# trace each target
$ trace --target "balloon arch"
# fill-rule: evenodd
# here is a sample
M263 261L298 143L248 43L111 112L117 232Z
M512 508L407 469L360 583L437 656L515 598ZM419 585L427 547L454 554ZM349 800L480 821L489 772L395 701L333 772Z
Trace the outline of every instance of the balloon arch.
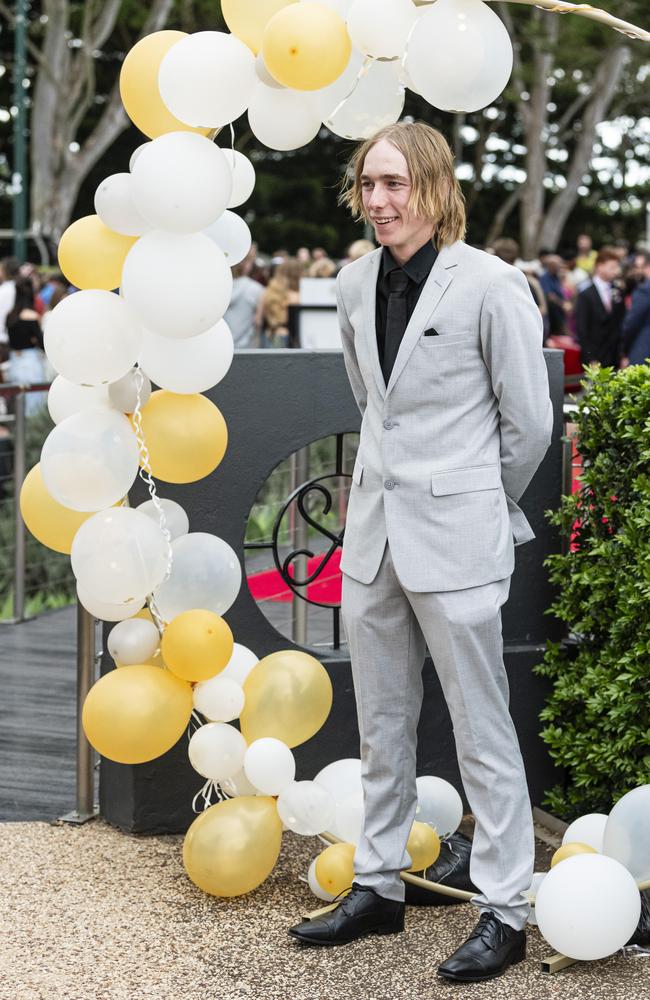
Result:
M219 409L202 394L225 378L233 357L233 338L223 318L232 292L231 267L246 257L252 242L247 225L232 209L244 204L254 188L255 170L245 155L213 143L216 132L245 114L258 141L275 150L292 150L312 141L323 125L347 139L362 139L400 118L407 86L441 110L475 111L493 102L504 88L512 70L512 44L503 23L483 0L445 0L417 5L410 0L222 0L229 33L162 31L142 38L124 59L119 82L123 104L133 123L149 138L132 155L128 171L105 178L95 192L96 215L77 220L64 233L59 246L60 269L79 291L55 306L45 336L46 353L58 374L48 396L54 426L22 488L21 508L27 526L47 547L70 554L80 601L93 616L116 623L107 643L117 666L91 689L83 710L83 726L90 743L108 759L133 764L153 759L170 749L190 726L189 761L206 783L195 798L204 808L187 833L183 854L188 876L204 891L221 896L239 896L262 884L279 857L282 828L334 840L311 865L308 883L320 898L330 899L352 883L352 858L362 819L360 761L336 760L311 781L296 781L292 748L311 738L326 720L332 704L332 684L318 659L292 649L261 658L237 643L223 617L240 590L242 571L234 551L220 537L191 531L182 507L158 495L156 483L192 483L213 472L228 449L228 430ZM606 925L614 928L586 957L601 957L625 943L628 925L638 920L636 882L650 878L650 854L639 859L625 834L650 814L648 786L632 793L634 808L615 807L610 819L608 855L563 861L567 877L545 881L543 934L568 955L580 949L559 919L572 906L582 909L573 924L585 927L595 904L584 905L586 886L608 884ZM415 872L427 869L438 857L440 838L454 832L462 817L462 802L451 785L433 776L418 778L418 816L407 844ZM630 35L648 39L648 33L586 5L536 0L537 6L594 18ZM151 499L133 510L127 495L138 473L148 485Z

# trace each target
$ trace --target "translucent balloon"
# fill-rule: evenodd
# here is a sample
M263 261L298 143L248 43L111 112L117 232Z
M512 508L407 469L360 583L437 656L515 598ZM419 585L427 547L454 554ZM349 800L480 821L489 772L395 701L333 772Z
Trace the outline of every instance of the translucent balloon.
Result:
M193 768L204 777L216 781L226 778L231 778L241 770L247 748L246 742L239 731L233 727L222 722L211 722L200 727L191 737L188 750L190 762Z
M241 716L241 729L249 744L261 737L275 737L291 747L299 745L312 737L324 724L332 705L332 685L328 673L318 659L298 650L282 650L264 657L250 673L244 685L246 704Z
M189 878L201 889L210 894L223 897L235 897L251 891L261 884L273 869L281 848L282 825L273 799L268 797L244 796L213 805L194 820L186 835L183 848L183 860Z
M608 818L606 814L593 813L580 817L569 825L562 838L562 844L577 842L589 845L596 851L601 853L603 848L603 839L605 827Z
M247 200L252 193L255 185L255 170L250 160L243 154L236 150L224 147L223 151L227 162L231 170L233 183L231 196L227 208L237 207Z
M638 882L650 881L650 784L645 784L629 792L620 799L611 810L605 828L603 840L603 853L617 860L627 868Z
M189 529L189 519L184 509L176 502L166 498L159 498L158 503L162 506L165 516L165 527L169 532L172 541L177 538L188 533ZM158 525L160 524L160 516L152 499L139 505L136 509L150 518Z
M354 845L345 843L337 843L325 848L317 858L315 864L315 873L316 879L321 888L334 896L338 895L351 887L354 876L354 857L355 849Z
M481 0L438 0L419 16L417 26L409 41L405 62L405 67L418 93L433 106L446 111L469 112L481 109L492 103L501 93L507 84L512 70L513 58L512 44L504 24L490 7ZM460 65L464 71L458 72Z
M541 873L534 873L530 888L524 892L524 894L531 904L531 909L527 921L527 923L533 926L537 926L537 919L535 915L535 901L536 895L542 882L546 876L546 872Z
M140 366L158 386L178 394L190 394L204 392L220 382L229 371L234 355L234 341L230 330L225 320L221 320L205 332L194 337L182 340L164 337L147 330L143 331L143 342L139 360Z
M318 133L321 125L320 116L311 103L306 95L289 89L282 90L272 89L257 81L251 97L248 109L248 117L250 128L257 139L270 148L283 151L296 149L311 142Z
M210 679L196 684L194 688L194 708L209 720L214 721L230 722L238 718L244 705L245 697L241 685L229 677L223 677L221 674Z
M316 897L327 902L333 901L335 897L320 886L316 876L316 865L317 859L314 859L311 863L308 870L307 877L309 888Z
M154 597L163 619L168 622L183 611L198 607L208 609L221 616L229 609L238 594L241 584L241 566L233 549L223 540L213 535L201 532L192 532L177 539L172 543L173 561L170 578L154 590Z
M101 182L96 191L94 201L95 209L98 216L107 227L115 232L130 236L141 236L152 227L140 213L133 198L132 178L130 173L118 173L108 177Z
M223 151L210 140L200 135L186 132L173 132L154 139L140 154L132 170L132 186L133 198L140 213L154 228L174 233L189 234L206 228L223 214L229 202L232 190L232 174Z
M204 681L216 675L224 668L231 656L233 647L233 637L229 626L224 620L213 612L200 609L192 609L175 616L164 631L161 644L162 655L167 667L178 676L193 682Z
M249 746L244 756L243 767L247 778L260 792L270 795L278 795L294 781L296 766L294 757L288 746L280 740L270 737L254 740Z
M547 874L537 893L535 911L540 932L553 949L570 958L586 961L600 960L614 953L627 942L637 926L641 908L641 897L633 877L620 863L611 858L594 853L575 856L558 865Z
M138 400L138 377L134 368L120 379L108 386L108 394L111 405L122 412L131 413L135 411ZM147 403L151 395L151 381L143 374L140 391L140 404L142 408Z
M134 619L121 622L110 631L107 640L108 652L117 664L121 666L145 663L154 656L160 645L160 634L153 623L142 619Z
M336 803L335 814L335 822L336 836L349 843L358 844L363 827L364 813L363 795L361 791L355 791Z
M160 529L151 519L131 508L116 507L101 511L84 523L75 536L71 551L71 563L74 574L86 592L101 601L117 604L148 595L165 576L168 563L167 545Z
M257 790L248 780L242 768L237 774L230 778L220 780L219 785L226 794L232 796L246 796L250 795L254 796L257 794Z
M419 14L411 0L354 0L347 13L346 19L348 31L353 44L363 53L372 57L390 59L402 56L409 35Z
M255 665L259 662L259 658L247 647L235 642L232 656L228 664L221 674L222 677L230 677L243 686L246 679Z
M104 621L112 621L117 622L135 617L144 606L146 598L135 598L127 602L118 604L100 601L93 595L85 591L84 587L77 582L77 596L79 601L86 610L97 619Z
M58 259L60 268L71 284L80 289L101 289L110 291L119 287L124 261L129 251L136 241L136 237L123 235L108 228L96 214L75 221L64 232L58 245Z
M106 407L99 406L73 415L65 419L52 430L45 441L41 454L41 471L47 491L62 505L78 511L98 511L109 507L123 498L133 484L138 471L139 451L137 441L130 424L124 415Z
M349 58L351 47L350 39L345 23L338 13L320 4L304 0L298 4L285 7L271 18L264 31L262 49L264 61L271 75L284 86L303 91L311 91L327 86L335 81L343 71Z
M224 256L215 243L201 233L177 235L155 231L144 235L135 245L125 261L122 279L122 295L144 326L160 335L176 338L194 337L215 325L223 316L230 301L232 290L232 275Z
M231 32L243 41L256 54L261 47L263 33L267 23L274 15L278 11L297 0L222 0L221 8L224 19Z
M356 81L364 60L363 56L358 50L353 48L346 67L336 81L329 86L309 93L308 97L311 104L317 111L322 121L326 121L342 101L348 96Z
M251 248L252 240L250 231L244 220L234 212L227 211L204 230L204 234L214 241L224 254L228 263L232 267L243 260L248 254Z
M249 48L234 35L213 31L195 32L175 45L162 60L158 80L161 96L170 111L183 121L212 128L221 127L239 118L247 108L256 77L254 57Z
M227 448L228 434L224 418L214 403L201 394L176 394L163 390L157 390L151 397L141 414L141 426L148 450L149 466L153 476L170 483L185 483L194 482L213 472L222 460Z
M416 778L418 801L416 813L416 821L425 822L434 827L440 838L447 837L457 830L463 815L463 804L460 796L454 787L448 782L441 778L426 775Z
M274 89L283 89L284 85L278 82L271 74L265 64L261 51L256 58L255 65L255 69L258 80L262 82L264 85Z
M47 490L43 481L39 463L30 470L22 485L20 495L20 511L26 526L33 536L42 544L55 551L69 554L74 537L79 528L92 514L74 511L58 503Z
M314 781L329 791L333 798L336 806L355 793L362 794L361 776L361 763L359 759L342 759L333 762L325 767L315 776ZM343 835L336 822L336 812L329 832L340 839L344 839Z
M277 802L278 813L284 824L295 833L306 836L313 836L329 830L335 811L335 805L331 794L322 786L312 781L294 781L279 794Z
M324 120L330 130L341 137L351 139L365 139L371 137L380 129L397 121L402 113L405 93L400 77L400 60L389 62L373 62L365 74L361 76L354 90L341 107Z
M51 312L44 336L45 350L55 370L70 381L80 385L98 386L119 379L133 366L140 350L142 335L137 316L119 296L106 291L96 290L85 290L69 296L59 302Z
M98 386L82 386L72 382L61 375L57 375L48 392L48 409L55 424L59 423L67 417L83 410L101 405L109 406L108 387L104 385Z

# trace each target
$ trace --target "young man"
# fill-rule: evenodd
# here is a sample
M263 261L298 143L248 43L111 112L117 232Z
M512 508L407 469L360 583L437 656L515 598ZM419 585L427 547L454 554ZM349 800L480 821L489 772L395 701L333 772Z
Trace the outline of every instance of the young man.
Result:
M347 373L363 419L349 502L342 562L343 580L342 613L349 644L361 737L365 824L355 855L355 881L350 893L332 913L290 929L296 938L314 944L344 943L371 932L391 933L404 929L404 886L399 872L412 864L405 848L416 810L416 730L421 704L425 646L429 648L450 711L463 784L476 821L470 871L481 915L474 934L438 969L440 975L464 982L496 976L525 955L524 925L530 908L524 896L533 872L533 826L522 760L508 706L508 686L503 662L500 610L508 595L515 546L534 537L518 502L550 443L552 414L542 343L542 322L523 274L500 259L466 246L464 205L448 145L440 133L420 122L387 127L359 147L352 161L347 204L373 225L381 248L344 267L338 278L338 305Z
M617 248L605 246L599 251L595 261L592 281L578 294L575 309L576 333L581 349L581 360L583 364L598 363L603 366L618 367L623 351L621 331L626 309L622 291L615 282L621 275L620 255Z

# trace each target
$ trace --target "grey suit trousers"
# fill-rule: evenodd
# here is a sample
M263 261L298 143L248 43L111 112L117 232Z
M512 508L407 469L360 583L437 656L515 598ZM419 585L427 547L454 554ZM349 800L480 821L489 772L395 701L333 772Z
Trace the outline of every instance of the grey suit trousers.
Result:
M364 809L363 829L355 855L355 880L388 898L404 899L404 885L398 873L412 864L405 847L416 812L416 733L423 695L422 670L428 646L450 712L463 787L476 821L470 868L471 879L481 893L472 901L482 909L490 909L516 930L524 926L530 907L522 893L531 885L534 860L534 838L530 803L521 753L508 706L509 690L504 666L500 608L508 597L510 578L468 589L443 592L412 592L400 585L387 543L376 579L366 585L343 573L342 617L349 644L360 731Z

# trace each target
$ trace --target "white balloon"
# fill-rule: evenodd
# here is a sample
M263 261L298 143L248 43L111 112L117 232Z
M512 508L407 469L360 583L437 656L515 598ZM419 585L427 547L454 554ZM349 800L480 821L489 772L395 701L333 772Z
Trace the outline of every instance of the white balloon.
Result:
M104 224L113 231L124 235L137 236L142 235L150 229L151 225L142 215L136 206L133 195L132 178L130 173L119 173L110 176L101 182L96 191L94 201L95 211Z
M230 677L243 686L244 682L255 665L259 662L259 658L248 648L236 642L235 642L230 660L224 669L220 674L221 677Z
M232 192L232 175L223 151L210 140L199 134L185 131L168 133L155 138L142 152L133 168L132 179L134 200L140 212L153 228L173 233L188 234L204 229L221 216L226 209Z
M374 58L382 58L391 59L402 55L410 32L417 18L418 12L411 0L354 0L346 15L347 28L352 42L361 52Z
M318 0L321 4L335 10L344 21L354 0Z
M364 61L364 57L357 49L353 48L346 68L338 78L330 85L319 90L308 92L309 102L314 106L323 122L329 118L341 102L348 96L356 81Z
M129 170L132 171L135 164L141 153L149 144L149 142L144 142L135 149L131 155L129 163Z
M571 843L579 843L586 844L594 848L597 852L602 853L603 847L603 837L606 823L608 818L606 814L593 813L582 816L571 823L563 835L562 844Z
M232 174L233 186L228 208L237 207L247 200L252 193L255 185L255 170L250 160L243 154L231 148L224 148L223 152Z
M250 782L247 778L242 768L233 777L225 779L220 779L219 784L223 791L228 795L234 797L245 795L254 795L258 794L257 789Z
M219 722L211 722L198 729L191 737L188 750L190 762L193 768L204 777L216 781L233 777L241 770L246 750L246 741L239 731L232 726Z
M193 691L194 708L211 721L229 722L237 719L240 715L245 703L245 696L241 685L229 677L224 677L220 674L208 680L195 684Z
M637 926L641 908L641 897L633 877L620 863L611 858L597 854L583 854L568 858L550 870L536 893L535 913L540 932L553 949L570 958L587 961L604 958L614 953L627 942Z
M84 587L84 591L101 601L117 604L148 595L164 577L168 566L167 544L159 527L150 519L135 509L123 507L113 507L97 513L82 524L75 535L71 549L71 563L74 574Z
M51 417L56 425L69 416L87 409L102 405L110 406L108 394L108 386L81 386L70 381L61 375L57 375L48 392L48 409Z
M174 45L163 58L159 69L158 85L163 102L179 120L193 126L221 127L239 118L247 108L256 79L255 58L249 48L234 35L216 31L204 31L191 34Z
M314 895L318 898L327 902L333 901L335 897L320 886L316 876L316 864L318 859L314 859L311 863L308 872L307 879L309 887Z
M72 415L59 423L48 435L41 452L41 471L46 488L59 503L76 511L100 511L120 501L128 492L138 474L139 450L135 434L127 418L109 407L97 406Z
M361 776L361 760L347 758L335 761L326 766L315 776L314 781L329 791L333 797L336 807L347 798L356 793L360 795L362 791ZM336 814L329 832L340 839L346 840L338 828Z
M537 893L547 873L545 871L540 873L534 873L530 887L524 893L531 905L531 909L526 922L532 926L537 926L537 919L535 913L535 901Z
M245 753L243 767L247 778L259 791L267 795L278 795L294 781L296 766L294 756L289 747L281 741L272 737L263 737L252 742Z
M207 331L196 336L182 340L162 336L144 329L142 350L138 359L140 366L159 387L178 394L201 393L211 388L222 380L230 369L234 355L234 341L226 321L222 319Z
M328 830L334 818L335 808L333 797L324 787L312 781L294 781L281 792L277 801L278 814L287 828L303 836L313 836Z
M77 592L78 600L89 613L99 620L119 622L131 618L141 610L145 603L145 598L135 598L123 604L115 604L98 600L95 596L87 592L81 583L77 582Z
M290 89L277 90L268 87L258 81L253 91L248 110L249 125L256 138L265 145L273 149L283 151L296 149L310 143L319 132L321 121L319 113L304 94Z
M324 120L330 130L341 137L351 139L365 139L371 137L380 129L397 121L402 113L405 93L403 84L401 83L400 60L389 62L374 61L366 73L360 78L354 90L341 107Z
M73 383L94 386L112 382L122 377L134 364L139 352L142 338L141 327L134 312L116 293L100 290L82 290L61 300L51 312L44 336L45 351L56 371Z
M461 797L453 786L445 780L438 777L426 775L417 778L416 783L418 799L415 821L425 822L434 827L440 838L444 838L455 832L458 828L463 816L463 806Z
M644 784L622 796L611 810L606 824L603 840L603 853L617 860L627 868L638 882L647 882L650 878L650 784Z
M127 374L115 382L110 384L108 388L108 393L111 405L122 412L131 414L135 411L138 399L138 386L136 370L132 368ZM141 408L147 403L151 395L151 381L143 374L140 392L140 402Z
M169 499L158 497L158 503L162 506L165 516L165 526L169 533L172 541L189 532L189 519L187 514L180 504ZM160 524L160 516L152 499L139 505L136 509L150 518L158 525Z
M269 71L264 61L262 52L260 51L257 56L255 62L255 70L257 78L260 81L265 85L274 89L285 89L283 84L282 84L275 79Z
M155 589L154 595L157 606L163 619L168 622L182 612L198 608L209 610L221 616L230 608L238 593L241 585L241 566L233 549L222 539L210 534L201 532L192 532L172 542L173 563L170 578Z
M499 96L507 84L512 70L513 56L512 44L505 26L494 11L481 0L437 0L436 4L423 11L410 38L405 59L405 68L417 92L435 107L445 111L470 112L486 107Z
M122 295L144 326L160 335L181 339L195 336L215 325L223 316L230 301L232 290L232 274L223 254L211 239L200 233L177 235L155 231L142 236L127 254L122 272Z
M335 826L338 836L347 843L358 844L363 827L364 813L363 795L361 791L356 791L337 802L335 814Z
M130 620L121 622L110 631L107 640L107 647L109 653L118 666L142 664L154 656L160 645L160 634L153 622L143 619L135 618Z
M245 221L234 212L227 211L203 231L205 235L212 239L223 252L229 265L232 267L243 260L248 254L252 245L252 239L250 231Z

